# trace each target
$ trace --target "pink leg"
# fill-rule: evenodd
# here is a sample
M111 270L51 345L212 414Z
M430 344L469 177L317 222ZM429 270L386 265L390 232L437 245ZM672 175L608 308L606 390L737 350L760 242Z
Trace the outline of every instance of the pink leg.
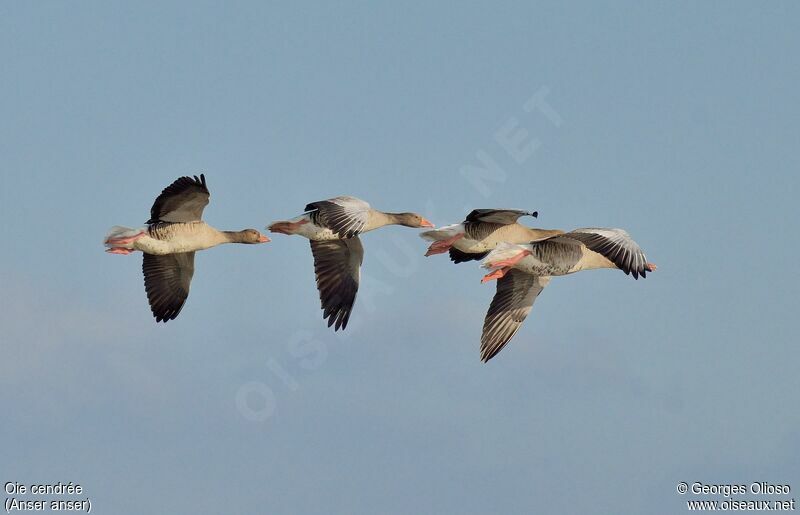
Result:
M107 253L123 255L127 255L133 253L134 251L135 250L125 248L123 247L113 247L106 250Z
M503 268L498 268L494 270L482 278L481 283L485 283L495 279L499 279L505 276L511 269L511 267L501 267Z
M511 258L507 259L489 263L488 264L490 268L507 267L512 267L521 260L525 257L532 254L529 250L524 250Z
M301 220L297 222L287 222L289 221L276 222L270 225L268 228L271 232L275 233L279 233L289 235L295 234L297 230L301 226L309 222L308 220Z
M146 234L143 232L139 232L138 234L131 236L119 238L108 238L105 243L113 245L125 245L130 244L137 240Z
M645 270L649 272L653 272L656 271L657 267L656 264L652 263L647 263L644 268L645 268Z
M460 233L450 238L433 242L429 247L425 255L426 257L429 256L447 252L453 244L458 240L464 237L464 233Z

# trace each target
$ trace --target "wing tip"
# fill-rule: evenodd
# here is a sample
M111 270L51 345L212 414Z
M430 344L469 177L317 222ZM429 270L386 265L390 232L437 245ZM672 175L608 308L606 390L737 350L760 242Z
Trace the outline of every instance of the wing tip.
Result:
M155 309L151 307L152 313L157 323L166 323L172 320L175 320L180 313L182 306L181 308L162 311L157 312Z
M496 356L505 345L506 342L499 345L496 344L492 345L487 345L482 343L480 354L480 361L483 363L487 363Z
M350 310L340 309L338 310L329 312L323 314L323 319L327 319L327 325L329 328L333 326L333 331L345 330L347 326L349 320Z

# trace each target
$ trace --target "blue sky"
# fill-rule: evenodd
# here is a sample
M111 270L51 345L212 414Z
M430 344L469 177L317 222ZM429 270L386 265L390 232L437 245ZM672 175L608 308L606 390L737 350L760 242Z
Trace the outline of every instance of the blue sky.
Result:
M798 8L794 3L688 2L653 4L419 2L391 6L364 2L275 5L264 2L44 2L0 4L2 230L0 384L4 393L0 474L3 481L81 483L98 513L570 513L679 513L688 498L674 492L677 481L716 483L766 481L800 487L800 384L795 336L798 166ZM256 228L299 213L307 202L342 194L357 195L386 211L418 211L437 224L456 223L474 207L514 207L540 211L537 227L624 227L660 268L643 282L609 270L553 279L512 344L486 366L479 361L479 329L494 290L474 264L454 266L442 256L427 258L416 230L394 227L368 234L361 292L346 333L334 335L321 320L308 243L278 235L266 246L226 246L198 254L191 296L179 319L166 325L153 323L143 290L140 257L103 254L102 238L110 225L142 225L155 195L178 176L205 171L213 198L204 219L222 229ZM514 134L536 149L514 155L497 141ZM489 158L495 169L476 184L473 171ZM524 107L538 93L547 109Z

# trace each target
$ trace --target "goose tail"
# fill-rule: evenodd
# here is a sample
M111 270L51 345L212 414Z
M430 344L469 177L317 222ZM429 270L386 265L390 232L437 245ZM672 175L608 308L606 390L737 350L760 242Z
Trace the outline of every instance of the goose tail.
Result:
M463 224L455 224L453 225L445 226L435 229L419 233L420 237L428 241L441 241L450 238L463 231Z
M120 247L133 249L132 244L136 237L144 233L146 229L143 228L137 229L121 226L113 226L108 232L104 240L104 245L107 247Z

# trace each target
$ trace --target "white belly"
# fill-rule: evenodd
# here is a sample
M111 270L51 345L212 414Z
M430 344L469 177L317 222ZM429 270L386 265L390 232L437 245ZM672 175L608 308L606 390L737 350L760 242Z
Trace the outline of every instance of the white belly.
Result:
M305 221L307 222L299 226L295 233L311 240L319 241L324 240L335 240L342 239L330 229L321 227L310 221L310 217L307 215L303 215L290 221L295 223L301 221Z

